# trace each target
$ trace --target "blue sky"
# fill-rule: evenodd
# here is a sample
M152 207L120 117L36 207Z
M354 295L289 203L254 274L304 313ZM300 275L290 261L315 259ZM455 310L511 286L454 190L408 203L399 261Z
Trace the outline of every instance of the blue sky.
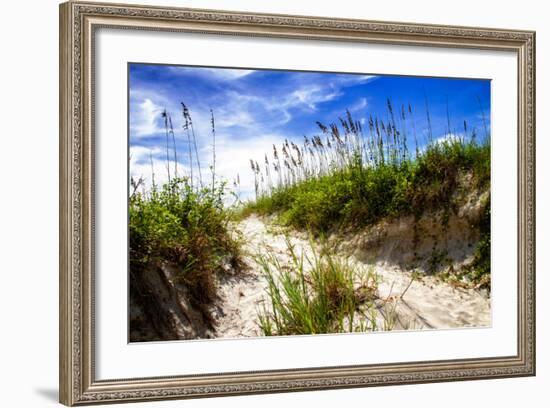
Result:
M190 110L195 128L203 177L211 177L209 167L212 156L212 140L210 120L210 108L214 112L216 127L216 172L219 178L231 182L239 173L243 197L249 197L253 190L253 177L249 167L249 158L262 162L265 152L270 153L273 144L279 145L286 139L301 143L305 134L309 136L320 133L315 122L336 123L348 108L356 120L366 121L370 115L387 121L387 99L390 98L396 110L411 105L420 145L426 144L428 130L426 116L425 100L428 100L434 138L448 137L447 126L447 108L449 113L452 133L460 136L463 132L463 120L467 121L469 129L476 128L479 135L484 135L483 114L488 125L490 114L490 81L486 80L307 72L214 68L140 64L129 64L129 125L130 174L138 179L141 175L149 183L151 172L150 157L152 156L157 184L166 179L166 137L162 113L165 109L172 116L178 153L178 166L181 172L188 171L187 140L184 130L181 103L185 103ZM369 130L365 123L365 134Z

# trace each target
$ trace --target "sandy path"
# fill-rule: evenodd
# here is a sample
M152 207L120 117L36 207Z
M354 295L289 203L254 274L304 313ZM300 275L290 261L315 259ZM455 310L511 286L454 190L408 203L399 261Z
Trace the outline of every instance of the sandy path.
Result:
M394 329L430 329L489 326L491 322L490 300L480 292L473 289L456 288L431 276L425 276L421 279L412 281L411 271L404 271L397 267L380 262L373 265L364 264L354 258L347 258L359 267L374 267L375 273L379 276L378 297L377 305L381 315L379 321L382 328L383 314L391 313L397 321ZM257 312L264 302L267 285L254 258L254 254L265 253L266 248L276 255L282 264L289 264L289 258L284 234L278 229L266 223L256 216L251 216L236 224L236 230L243 234L244 241L245 261L251 269L245 274L228 278L220 283L220 301L215 312L217 337L248 337L261 335L257 322ZM289 238L298 253L303 250L310 251L307 239L299 234L294 234ZM401 296L409 285L405 295Z
M266 248L275 253L282 263L289 263L289 256L286 251L287 246L284 235L274 227L268 225L261 219L255 216L250 216L237 224L236 229L244 240L244 260L250 269L242 274L230 277L221 282L219 292L221 300L214 313L216 320L216 329L217 337L250 337L262 335L257 323L257 311L264 305L269 308L269 302L265 302L266 296L267 282L263 277L259 266L254 259L255 254L265 253ZM300 251L302 247L307 247L305 240L293 237L289 239Z
M245 243L243 250L245 254L244 262L248 265L249 270L241 274L227 278L221 282L219 292L221 303L217 305L217 309L215 313L216 322L215 329L218 337L247 337L260 336L261 332L257 323L257 309L262 306L266 293L267 283L261 275L261 271L252 257L264 246L264 240L273 238L267 231L265 224L255 217L249 217L236 225L237 233L242 234Z
M401 297L407 286L411 283L412 275L410 271L404 271L397 267L378 262L375 266L376 273L382 278L378 288L378 294L380 298L397 303L396 308L398 323L395 329L436 329L466 327L476 327L489 326L491 322L491 315L490 300L487 296L476 290L457 288L432 276L424 276L419 280L414 280L405 294Z

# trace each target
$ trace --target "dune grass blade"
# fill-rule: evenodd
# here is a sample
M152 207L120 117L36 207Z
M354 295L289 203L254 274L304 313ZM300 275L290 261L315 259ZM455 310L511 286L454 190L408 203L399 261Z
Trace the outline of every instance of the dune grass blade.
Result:
M372 315L362 313L362 320L356 321L355 317L359 310L371 310L376 288L376 277L372 271L364 272L341 259L330 254L324 249L319 249L311 245L312 256L307 256L303 251L299 253L287 238L287 250L290 260L289 265L283 265L274 253L267 251L265 255L258 256L257 261L261 267L268 284L267 295L269 306L263 305L258 312L258 322L264 335L287 335L349 332L372 329L376 326Z

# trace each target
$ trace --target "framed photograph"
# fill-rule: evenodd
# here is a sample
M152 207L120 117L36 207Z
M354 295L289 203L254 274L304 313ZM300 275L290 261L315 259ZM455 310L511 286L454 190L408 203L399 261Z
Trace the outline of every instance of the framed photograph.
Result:
M525 31L142 6L70 2L60 5L60 402L72 405L526 376L535 375L535 32Z

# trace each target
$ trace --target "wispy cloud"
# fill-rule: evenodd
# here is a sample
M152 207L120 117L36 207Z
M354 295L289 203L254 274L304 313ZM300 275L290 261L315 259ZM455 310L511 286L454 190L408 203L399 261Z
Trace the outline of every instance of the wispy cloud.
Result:
M366 84L374 81L382 77L375 75L365 75L350 74L346 75L341 75L335 78L335 82L343 86L352 86L360 84Z
M450 133L446 133L434 139L434 144L442 144L446 142L457 142L461 141L465 139L465 134L462 132L452 132Z
M230 80L235 79L239 79L247 76L255 72L254 70L236 69L226 69L212 68L208 68L204 70L215 77L222 79Z
M288 136L277 134L262 134L253 138L240 140L227 136L220 139L216 146L216 152L219 158L224 157L226 160L220 160L216 167L216 172L218 177L229 181L232 183L238 175L240 180L240 187L241 199L245 199L251 197L254 192L254 177L250 168L250 160L257 161L262 168L265 164L265 154L270 152L272 145L281 145Z
M170 170L171 177L175 177L175 170L177 166L179 177L183 177L188 176L190 171L189 167L180 162L176 163L171 157L169 161L166 158L166 150L158 146L149 148L141 146L130 146L129 153L129 162L130 176L136 182L141 179L146 190L152 188L153 178L156 185L161 186L168 181L168 167Z
M190 67L167 66L166 70L175 74L176 75L187 75L191 74L208 78L216 80L228 81L240 79L245 77L257 71L254 70L242 69L220 68L211 68L203 67L199 69Z
M163 108L155 103L149 98L145 98L140 101L135 103L132 107L130 117L130 130L133 136L139 137L157 134L162 130L158 124Z
M336 89L328 89L325 87L317 85L303 87L294 91L280 104L287 109L299 107L306 107L314 111L317 110L317 105L324 102L330 101L342 95L340 91Z
M353 104L349 109L349 111L353 113L358 111L363 110L368 107L368 102L366 97L362 97Z

